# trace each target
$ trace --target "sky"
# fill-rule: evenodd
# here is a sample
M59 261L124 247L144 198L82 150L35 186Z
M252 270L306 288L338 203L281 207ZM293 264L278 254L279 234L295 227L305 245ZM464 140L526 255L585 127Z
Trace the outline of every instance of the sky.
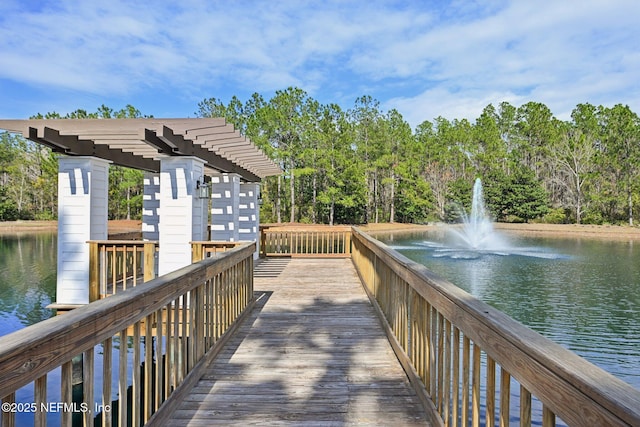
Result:
M395 1L191 0L171 1L1 0L0 5L0 118L27 118L38 113L57 112L63 115L80 108L93 113L103 104L117 111L128 104L153 117L197 117L198 103L213 96L226 104L233 95L244 101L257 91L267 100L277 91L295 85L322 104L336 103L346 110L354 107L356 98L368 95L379 101L384 112L395 108L414 128L421 122L438 118L475 120L487 105L505 101L517 107L528 102L542 102L560 119L569 121L571 111L580 103L609 106L624 104L640 115L640 0L561 0Z

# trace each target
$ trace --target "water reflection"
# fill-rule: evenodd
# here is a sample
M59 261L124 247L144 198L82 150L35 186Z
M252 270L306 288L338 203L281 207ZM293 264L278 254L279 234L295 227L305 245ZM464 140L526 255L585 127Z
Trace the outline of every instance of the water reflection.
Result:
M514 246L521 248L534 248L537 252L564 255L557 257L535 257L514 255L478 254L474 257L443 257L426 241L437 242L442 234L437 232L403 239L395 238L391 246L408 257L426 266L468 292L627 382L640 389L640 248L630 242L610 242L582 239L523 238L513 235L509 236Z
M53 312L45 307L55 300L56 278L56 261L57 247L55 234L34 234L32 235L0 235L0 335L4 335L27 326L51 317Z

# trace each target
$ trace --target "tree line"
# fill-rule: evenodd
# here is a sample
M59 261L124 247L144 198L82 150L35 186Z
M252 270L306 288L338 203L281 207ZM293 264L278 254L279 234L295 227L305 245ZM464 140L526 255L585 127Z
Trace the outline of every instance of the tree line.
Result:
M215 98L204 99L197 105L197 117L224 117L280 165L284 174L262 181L262 222L356 223L457 221L471 202L471 191L475 178L482 178L488 210L498 221L521 222L536 221L552 223L633 224L640 191L640 121L637 114L624 104L611 107L577 104L569 120L560 120L542 103L530 102L517 107L506 102L487 106L476 120L439 118L421 123L413 130L396 109L384 111L378 101L369 96L359 97L350 109L345 110L335 104L322 104L297 87L275 92L269 100L257 93L244 101L233 96L227 103ZM55 156L45 149L14 135L3 134L1 138L0 169L0 219L7 219L6 212L47 218L55 216ZM112 168L110 214L112 218L140 218L142 199L142 173L124 168ZM117 112L102 106L95 114L79 110L64 117L143 117L132 105ZM62 119L54 113L44 117Z

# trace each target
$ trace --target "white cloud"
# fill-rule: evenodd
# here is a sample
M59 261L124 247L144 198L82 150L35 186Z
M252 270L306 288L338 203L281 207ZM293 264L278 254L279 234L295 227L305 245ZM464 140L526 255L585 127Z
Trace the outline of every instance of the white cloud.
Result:
M507 101L515 104L531 100L546 103L557 115L571 110L578 102L629 103L636 111L639 107L640 33L637 23L640 5L636 0L532 1L454 1L431 4L418 1L303 2L281 1L212 2L207 0L157 1L147 4L118 0L96 3L77 0L32 4L9 0L0 5L0 82L78 93L133 103L150 93L172 94L190 99L256 92L264 93L296 85L327 103L369 94L398 109L413 124L438 116L475 118L488 103Z

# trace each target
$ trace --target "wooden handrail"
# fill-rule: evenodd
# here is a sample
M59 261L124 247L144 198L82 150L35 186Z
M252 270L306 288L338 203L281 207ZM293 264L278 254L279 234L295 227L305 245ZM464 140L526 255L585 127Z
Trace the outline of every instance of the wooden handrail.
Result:
M196 369L204 365L201 361L219 347L219 343L251 304L253 299L253 255L255 244L249 243L226 252L215 258L209 258L112 296L76 309L64 315L51 318L0 338L0 395L5 403L15 399L15 391L31 382L35 384L35 393L32 402L36 405L35 424L40 423L46 415L39 405L46 402L47 374L58 367L62 367L61 401L71 405L71 380L72 360L81 354L84 358L84 375L93 375L94 346L102 346L104 353L102 376L111 375L111 351L115 342L119 342L119 395L127 396L127 387L133 387L133 413L134 425L146 422L168 397L183 387L188 379L192 385ZM83 402L94 408L93 377L83 378L85 384ZM126 425L127 403L120 398L120 414L103 414L103 425L110 425L111 416L118 416ZM103 381L103 403L111 404L111 376ZM133 336L133 366L127 367L127 345L121 345L129 340ZM12 425L15 413L3 412L3 425ZM71 419L68 413L63 412L61 424L70 425ZM164 356L165 361L160 368L152 370L151 366ZM88 411L84 416L86 421L91 421L92 412ZM144 374L139 372L144 361ZM127 382L127 378L133 378L131 386ZM143 340L145 351L140 350Z
M520 383L520 420L525 423L532 418L531 396L542 402L541 422L543 426L554 425L556 416L570 425L615 426L640 425L640 391L472 296L459 288L358 230L354 229L352 258L366 289L384 317L400 358L410 376L416 379L445 422L455 425L459 417L478 426L482 406L486 409L486 425L493 425L496 408L500 408L498 415L506 426L510 423L510 388L511 377ZM482 352L485 356L486 384L481 392L480 379ZM496 364L500 372L496 386Z

